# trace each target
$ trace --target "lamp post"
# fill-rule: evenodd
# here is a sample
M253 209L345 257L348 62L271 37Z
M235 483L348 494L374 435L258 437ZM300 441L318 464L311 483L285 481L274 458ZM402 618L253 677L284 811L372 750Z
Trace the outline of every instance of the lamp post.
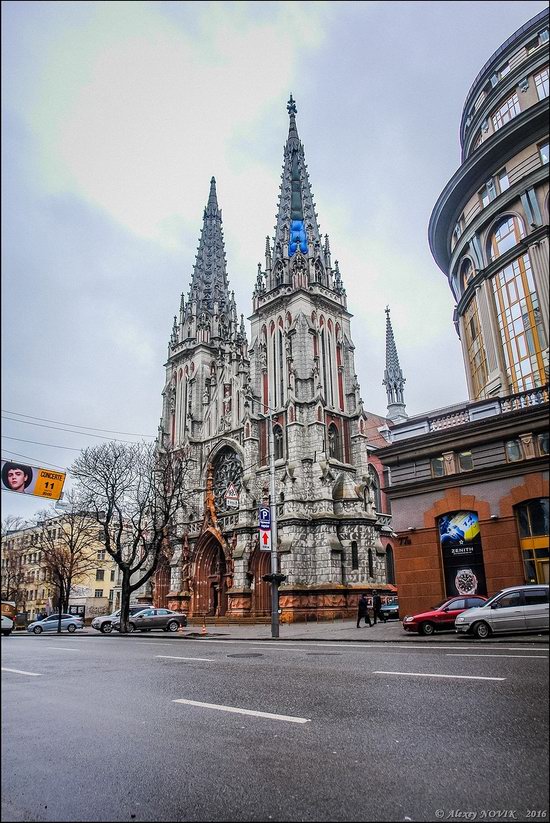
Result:
M277 518L275 488L275 467L274 444L272 413L271 407L268 407L269 419L269 461L270 483L270 502L271 524L271 585L272 589L271 594L272 605L271 626L271 632L272 638L279 638L279 597L278 586L277 529Z

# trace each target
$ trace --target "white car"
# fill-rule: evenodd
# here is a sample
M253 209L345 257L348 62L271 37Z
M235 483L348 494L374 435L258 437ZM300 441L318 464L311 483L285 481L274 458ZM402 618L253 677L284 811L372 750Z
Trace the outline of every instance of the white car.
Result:
M9 636L13 630L14 626L14 622L11 618L6 615L1 615L1 631L3 636Z
M479 639L487 638L493 633L549 631L549 584L530 584L505 588L486 601L483 606L466 610L456 617L455 626L456 633L470 633Z

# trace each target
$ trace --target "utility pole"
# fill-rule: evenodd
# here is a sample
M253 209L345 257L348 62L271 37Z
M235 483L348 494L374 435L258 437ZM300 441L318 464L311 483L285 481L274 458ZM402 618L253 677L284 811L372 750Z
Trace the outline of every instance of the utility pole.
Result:
M279 638L279 597L278 586L279 584L277 548L277 520L275 484L275 464L272 410L270 406L268 407L269 419L269 461L270 483L270 502L271 524L271 573L272 601L271 632L272 638Z

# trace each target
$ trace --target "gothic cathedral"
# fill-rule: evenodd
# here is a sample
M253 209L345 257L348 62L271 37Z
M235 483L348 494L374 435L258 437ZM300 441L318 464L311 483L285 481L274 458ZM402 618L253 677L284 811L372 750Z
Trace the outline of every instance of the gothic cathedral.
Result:
M190 482L185 507L173 531L167 604L196 618L213 617L236 619L268 617L271 609L270 585L261 578L270 571L270 555L259 546L258 507L269 502L269 449L275 453L278 570L287 577L280 589L281 620L321 619L353 613L361 591L388 590L386 550L381 539L392 532L376 504L373 477L368 458L367 420L356 375L347 299L337 261L332 262L328 236L320 236L303 148L296 127L296 107L291 95L287 108L290 116L274 238L266 238L264 271L259 264L253 295L250 342L228 283L221 214L213 177L187 300L182 296L169 343L159 440L160 448L182 451L190 465Z

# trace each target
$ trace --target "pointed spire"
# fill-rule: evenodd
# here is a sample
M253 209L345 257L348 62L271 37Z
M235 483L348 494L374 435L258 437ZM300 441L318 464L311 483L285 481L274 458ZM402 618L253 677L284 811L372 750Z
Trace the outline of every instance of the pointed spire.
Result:
M209 196L207 206L204 213L205 217L207 216L216 216L219 211L217 199L216 184L215 177L211 177Z
M400 367L398 355L391 323L389 306L386 306L386 366L382 383L386 388L388 403L388 418L395 422L407 419L406 408L404 398L404 383L406 382Z

